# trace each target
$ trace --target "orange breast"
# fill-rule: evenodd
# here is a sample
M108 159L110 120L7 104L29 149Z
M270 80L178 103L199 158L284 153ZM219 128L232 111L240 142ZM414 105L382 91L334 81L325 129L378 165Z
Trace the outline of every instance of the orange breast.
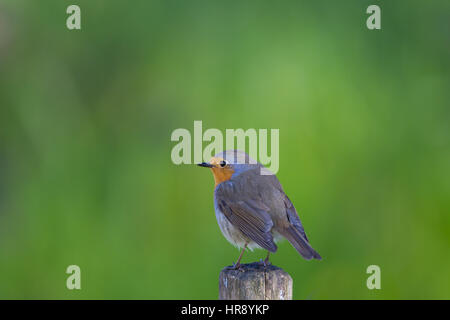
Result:
M211 168L211 170L212 170L215 182L215 187L222 182L229 180L234 172L234 170L227 168Z

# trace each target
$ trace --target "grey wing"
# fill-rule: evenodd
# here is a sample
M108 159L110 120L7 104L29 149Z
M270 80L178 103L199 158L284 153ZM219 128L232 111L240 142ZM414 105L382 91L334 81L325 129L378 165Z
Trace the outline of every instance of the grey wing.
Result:
M224 182L219 185L216 190L216 198L218 207L230 222L234 226L246 236L263 248L271 252L276 252L277 248L273 240L273 236L270 232L273 226L273 222L270 216L267 212L268 208L261 202L257 200L249 199L245 200L240 197L240 193L236 184Z
M259 186L265 186L270 185L274 187L274 189L266 188L268 191L261 197L264 199L272 197L271 200L272 203L277 203L277 208L282 208L283 203L288 222L303 236L307 243L308 239L305 232L297 212L294 206L288 197L285 193L281 185L275 175L263 176L265 175L259 175L254 177L254 179L259 179Z
M309 241L304 230L303 226L297 213L295 208L289 198L285 194L284 204L285 202L286 212L289 221L301 234L308 243Z
M320 260L322 259L320 255L311 247L307 238L306 234L295 209L291 202L287 196L285 196L285 200L286 212L289 223L290 224L279 230L282 235L287 238L287 239L304 258L308 260L312 259L312 258Z

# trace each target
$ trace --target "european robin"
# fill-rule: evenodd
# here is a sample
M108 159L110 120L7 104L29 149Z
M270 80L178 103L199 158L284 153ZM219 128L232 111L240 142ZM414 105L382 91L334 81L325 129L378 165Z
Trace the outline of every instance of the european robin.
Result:
M219 153L208 162L197 164L202 167L210 168L213 174L215 182L214 199L215 211L218 224L223 234L228 241L242 250L234 267L239 268L242 255L246 249L262 248L268 251L267 258L263 261L264 265L269 264L269 254L277 251L276 242L285 237L305 260L316 259L321 260L321 256L312 248L310 244L296 210L292 203L285 193L277 177L261 164L250 158L244 151L230 150Z

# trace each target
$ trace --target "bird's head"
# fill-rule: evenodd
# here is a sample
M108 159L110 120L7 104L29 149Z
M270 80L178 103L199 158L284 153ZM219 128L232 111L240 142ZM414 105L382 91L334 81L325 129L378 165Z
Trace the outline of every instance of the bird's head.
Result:
M256 167L261 167L261 164L260 164L248 156L245 152L237 150L229 150L217 154L208 162L204 162L197 165L199 166L209 168L211 169L214 177L215 182L215 186L236 176L248 170L253 169Z

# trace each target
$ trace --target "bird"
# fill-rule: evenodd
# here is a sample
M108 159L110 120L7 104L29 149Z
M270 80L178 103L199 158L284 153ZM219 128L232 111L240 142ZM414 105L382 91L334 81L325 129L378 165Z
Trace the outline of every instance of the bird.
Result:
M241 266L240 262L246 249L252 250L256 248L267 250L267 257L261 261L265 266L269 264L269 255L277 251L276 243L285 238L298 252L306 260L316 259L321 260L321 256L311 246L297 212L291 201L285 193L275 174L241 150L227 150L217 154L208 162L197 163L201 167L210 168L213 174L215 184L214 191L214 205L217 222L224 237L232 244L242 250L237 260L232 266L238 270Z

